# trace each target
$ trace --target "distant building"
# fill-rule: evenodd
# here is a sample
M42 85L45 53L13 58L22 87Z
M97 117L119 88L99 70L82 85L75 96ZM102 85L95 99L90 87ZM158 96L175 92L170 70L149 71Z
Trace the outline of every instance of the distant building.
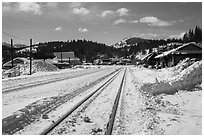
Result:
M196 58L194 59L201 60L202 58L202 47L193 42L189 42L191 43L183 44L183 45L171 50L164 52L163 53L156 56L155 59L160 59L160 65L164 66L162 67L168 66L168 67L176 65L182 60L186 58L191 58L189 59Z
M72 65L76 65L81 64L81 62L79 58L75 57L74 52L54 52L54 55L57 56L53 59L58 61L56 62L60 62L63 63L64 62L68 63Z
M14 58L13 61L13 67L17 66L19 64L24 64L29 63L29 60L25 58L17 57L18 58ZM8 69L12 68L12 61L11 60L9 61L4 64L3 64L2 68L4 69Z
M100 64L103 65L111 65L112 63L111 59L107 58L105 59L101 59L101 60Z

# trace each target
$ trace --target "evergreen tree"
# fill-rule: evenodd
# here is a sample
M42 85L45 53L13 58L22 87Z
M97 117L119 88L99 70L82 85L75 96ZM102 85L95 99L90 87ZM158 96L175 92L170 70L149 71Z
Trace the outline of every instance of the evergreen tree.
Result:
M201 42L202 42L202 30L198 27L196 25L195 32L195 41L196 43Z
M197 43L202 42L202 29L196 26L195 30L193 32L193 29L191 29L186 33L184 34L183 39L184 44L185 43L192 42L196 42Z

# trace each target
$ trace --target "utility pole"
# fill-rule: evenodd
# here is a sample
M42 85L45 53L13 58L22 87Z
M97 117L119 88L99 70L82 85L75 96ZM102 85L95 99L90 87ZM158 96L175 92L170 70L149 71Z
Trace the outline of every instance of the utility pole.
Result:
M61 63L63 62L62 58L63 60L62 55L62 46L64 45L61 45Z
M45 51L46 45L43 45L43 50L45 54L46 49ZM44 53L44 61L45 63L46 58Z
M30 76L32 73L32 39L30 39Z
M13 58L13 40L11 38L11 57L12 65L12 69L14 67Z

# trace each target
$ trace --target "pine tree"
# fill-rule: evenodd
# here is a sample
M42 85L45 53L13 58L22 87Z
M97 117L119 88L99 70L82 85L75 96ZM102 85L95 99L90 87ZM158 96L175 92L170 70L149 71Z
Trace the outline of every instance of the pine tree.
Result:
M183 42L186 43L188 42L188 34L186 32L183 37Z
M196 43L201 42L202 42L202 30L198 27L196 25L195 32L195 41Z
M191 29L186 33L184 34L183 38L183 42L186 43L190 42L194 42L199 43L197 42L202 42L202 32L201 28L200 28L196 26L195 30Z
M194 40L194 34L193 30L190 29L189 34L189 42L193 42Z

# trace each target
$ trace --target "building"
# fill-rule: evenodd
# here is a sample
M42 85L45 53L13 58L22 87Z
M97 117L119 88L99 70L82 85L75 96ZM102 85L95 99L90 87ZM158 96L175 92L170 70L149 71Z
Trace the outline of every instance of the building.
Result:
M58 63L69 63L71 65L77 65L81 64L81 62L79 58L75 57L75 56L74 52L54 52L55 57L56 56L54 59L55 61L56 59Z
M169 67L177 65L180 61L186 58L190 58L190 59L194 58L198 60L201 60L202 58L202 47L193 42L189 42L191 43L183 44L183 45L171 50L164 52L163 53L156 56L155 59L159 59L159 62L162 68L163 67L167 66Z
M158 55L157 54L156 52L152 52L146 55L146 56L141 59L141 61L144 65L144 67L152 66L153 67L156 65L159 60L160 59L156 59L154 58Z
M13 67L17 66L19 64L25 64L30 62L28 59L20 57L17 57L13 59ZM12 67L12 60L9 61L4 64L3 64L2 68L5 69L11 69Z

